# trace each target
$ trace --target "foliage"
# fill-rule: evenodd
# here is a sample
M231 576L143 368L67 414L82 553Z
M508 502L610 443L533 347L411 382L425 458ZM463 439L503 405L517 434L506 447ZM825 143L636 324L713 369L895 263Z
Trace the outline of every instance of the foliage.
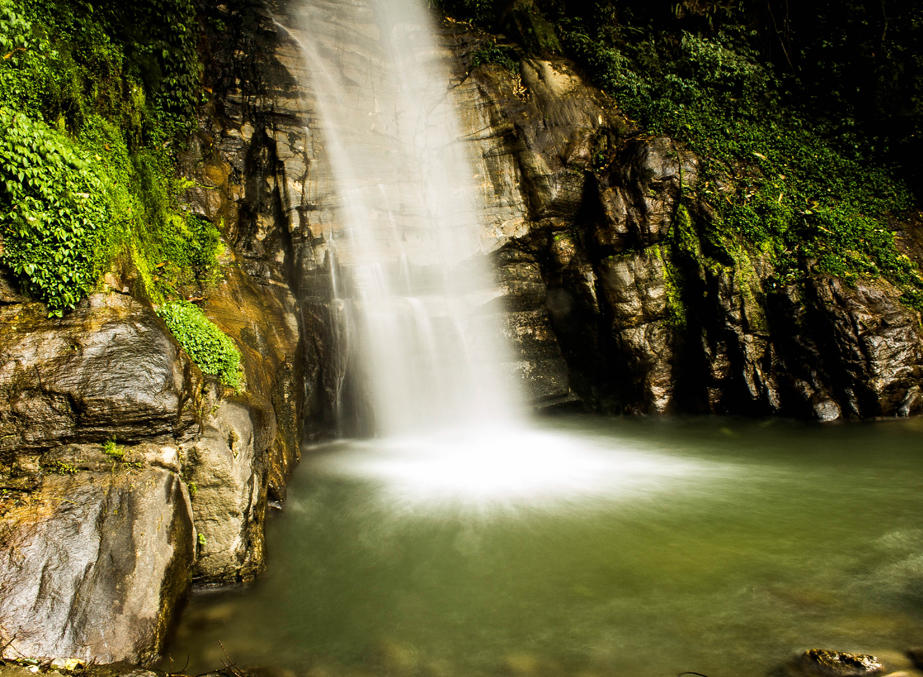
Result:
M50 467L53 472L64 475L74 475L79 472L78 468L72 464L57 460L52 463Z
M811 113L817 126L830 138L841 138L860 148L866 154L897 165L919 197L923 196L923 171L918 160L923 145L923 4L910 0L821 0L815 3L785 3L778 0L766 0L761 3L747 3L747 21L758 28L758 43L765 57L790 76L789 85L803 107Z
M112 212L99 178L78 147L61 134L23 115L0 109L0 231L4 244L4 261L25 283L26 290L46 302L52 315L61 316L66 308L72 308L93 286L107 259Z
M497 64L509 71L515 73L519 71L518 59L513 49L509 47L499 46L495 42L474 52L471 56L470 69L473 70L482 65L493 63Z
M723 34L712 40L686 34L674 42L649 37L639 43L619 48L603 46L580 30L566 35L567 44L592 67L599 83L616 98L621 108L650 132L667 134L691 147L703 160L697 191L714 208L718 219L709 239L714 247L734 259L732 240L736 235L773 257L782 283L798 277L814 268L854 281L858 275L886 277L904 292L904 301L918 307L923 301L923 282L915 265L897 251L887 220L889 215L912 207L913 201L905 186L852 150L844 149L819 136L802 114L780 104L777 79L735 35Z
M127 0L120 2L102 2L99 7L102 20L110 33L124 45L127 58L132 66L132 76L142 82L156 105L158 116L167 136L186 131L191 127L195 110L199 102L199 85L201 78L201 68L196 51L197 42L196 7L194 0Z
M550 19L564 48L644 131L671 136L703 159L694 196L710 204L715 215L697 252L727 266L746 258L748 248L770 256L783 283L819 269L853 282L859 276L883 276L902 290L904 302L923 309L923 284L918 267L897 251L888 220L916 206L911 192L881 160L896 159L896 148L910 149L900 174L907 176L923 175L916 159L923 145L923 7L905 0L886 4L863 0L825 1L818 8L773 0L682 0L672 3L647 3L636 0L602 0L592 3L572 3L561 0L443 1L442 9L494 29L516 34L508 19L519 6ZM593 165L598 172L609 164L602 156ZM878 120L899 120L892 128L882 127Z
M216 226L177 209L177 196L189 185L176 177L171 151L190 128L199 94L195 12L192 0L132 0L126 3L50 0L0 0L0 71L0 235L3 239L2 262L14 272L27 292L47 303L51 314L59 316L90 291L117 255L127 253L134 261L155 303L179 294L183 285L205 285L215 279L220 245Z
M488 25L497 19L502 8L496 0L430 0L430 4L439 11L447 15Z
M103 445L103 451L105 455L117 461L123 461L125 457L125 448L116 444L115 438L106 441Z
M165 304L159 307L156 312L162 319L180 344L203 373L219 377L223 384L240 390L242 377L241 356L233 341L205 316L201 309L189 302L180 301Z

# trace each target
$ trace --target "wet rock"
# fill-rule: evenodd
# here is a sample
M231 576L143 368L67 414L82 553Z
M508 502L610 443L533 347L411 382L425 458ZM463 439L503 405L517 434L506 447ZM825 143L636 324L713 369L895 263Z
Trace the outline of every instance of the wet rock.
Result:
M194 533L188 495L178 475L160 468L145 468L98 473L84 472L74 475L46 475L38 488L0 518L0 588L5 592L0 600L0 635L15 639L5 653L51 659L62 655L83 660L149 662L157 656L176 607L188 588L194 553Z
M170 441L188 439L197 432L194 405L194 368L152 310L129 297L118 294L95 294L62 319L51 319L41 304L0 305L0 415L0 451L40 449L71 442L99 442L112 438L127 442L155 439Z
M0 270L0 304L21 303L27 301L20 293L17 287L12 280L4 270ZM2 249L2 244L0 244L0 249Z
M923 372L923 344L918 313L899 304L899 291L883 280L859 280L854 287L849 287L839 278L821 277L813 280L809 288L816 315L811 327L823 348L824 367L828 375L828 380L838 399L853 416L864 417L910 415L923 410L923 394L919 380Z
M482 189L482 250L495 250L502 303L502 326L512 342L514 358L510 371L529 401L540 404L556 404L575 399L561 343L553 327L551 313L568 314L565 297L549 298L543 250L536 251L534 236L544 228L571 222L582 207L598 131L612 117L600 103L599 92L586 85L566 60L524 60L519 76L500 68L480 67L467 74L463 57L455 62L459 85L452 90L472 152L476 182ZM465 35L446 36L455 50L466 50ZM554 241L565 257L565 236Z
M670 230L674 213L684 186L694 186L697 169L696 159L667 137L656 137L649 139L632 139L619 148L615 156L609 159L610 170L598 176L599 199L604 216L595 233L595 240L600 247L618 252L631 248L645 247L662 242Z
M218 409L207 418L202 437L188 452L190 458L188 480L194 488L193 505L196 525L199 536L195 574L197 582L204 584L251 579L262 569L264 554L264 519L266 509L265 472L262 461L272 436L272 429L260 421L260 412L239 401L225 400L219 404Z
M499 324L503 343L511 352L509 370L529 401L542 405L558 404L573 399L569 384L568 369L552 326L546 301L546 287L539 265L530 253L509 249L497 254L500 295L493 305L498 309L484 318Z
M701 271L701 297L691 303L687 315L691 320L689 328L700 333L704 373L687 375L691 381L702 380L706 388L708 410L712 413L744 413L752 415L778 414L783 406L776 373L778 362L771 324L764 307L766 302L764 283L773 271L765 260L741 258L734 266L717 266ZM695 298L696 294L685 293L685 298Z
M204 416L200 439L184 447L187 455L186 477L196 489L192 501L200 540L195 575L196 583L211 584L252 579L265 565L265 515L268 502L284 500L285 486L299 458L303 426L304 388L303 356L297 304L289 289L276 285L258 285L240 271L232 270L210 295L204 309L208 317L232 337L241 350L246 379L246 391L216 399Z
M671 304L672 284L668 275L668 263L660 247L655 246L640 252L609 257L599 264L600 289L610 321L610 330L614 347L618 350L638 392L637 399L644 403L642 409L650 412L665 413L672 410L674 402L673 362L674 356L674 334L673 325L675 309Z
M874 656L863 654L855 654L819 649L811 649L804 652L799 660L801 666L814 673L834 677L860 677L879 674L884 670L882 663Z

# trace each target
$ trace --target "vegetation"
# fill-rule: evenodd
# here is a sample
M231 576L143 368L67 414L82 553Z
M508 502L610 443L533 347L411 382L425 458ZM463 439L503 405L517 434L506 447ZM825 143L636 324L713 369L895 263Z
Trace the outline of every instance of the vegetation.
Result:
M6 130L0 136L0 192L4 198L0 210L0 230L4 237L4 261L23 281L26 290L47 303L51 314L60 316L65 308L71 308L94 287L101 271L108 262L113 236L112 207L103 189L103 183L90 162L64 135L23 114L0 109L0 127Z
M768 255L775 263L779 282L789 282L817 269L853 281L860 276L883 276L901 289L906 304L923 309L923 280L916 265L897 251L888 220L914 208L917 200L900 177L917 175L915 155L903 162L897 149L913 142L923 121L923 60L913 46L923 43L923 9L889 1L889 19L876 21L884 4L852 0L788 15L788 5L774 2L687 0L668 6L629 0L586 3L468 0L443 0L444 11L520 37L527 47L535 42L522 34L516 12L542 16L553 26L560 44L645 132L670 135L703 159L699 181L686 197L708 203L716 217L707 224L696 224L705 246L696 250L717 265L734 265L753 252ZM893 134L875 123L877 119L902 119ZM600 156L594 166L603 170L607 158ZM885 56L869 56L875 49L884 50ZM799 31L810 26L825 30Z
M98 0L0 0L0 263L14 274L24 291L47 304L50 315L60 316L93 290L118 257L132 261L144 283L145 292L181 332L177 337L206 373L214 373L233 386L239 385L239 355L230 340L211 324L183 306L169 304L191 286L207 286L219 274L220 234L215 225L180 209L177 197L190 184L176 175L174 150L182 145L194 123L194 113L200 101L200 68L196 48L198 30L193 0L130 0L114 3Z
M205 374L217 376L225 384L238 390L242 386L241 356L233 341L205 316L201 309L189 302L180 301L164 304L157 309L157 313L164 321L183 348Z
M114 460L119 461L123 461L125 457L125 448L116 444L115 437L103 443L103 451L105 455Z
M495 42L476 51L471 55L470 68L472 70L484 64L495 63L501 66L511 72L518 72L518 61L514 51L509 47L499 46Z
M0 143L0 233L3 239L3 263L11 269L27 292L48 304L50 314L59 316L90 292L118 254L127 254L138 267L154 302L176 295L180 286L209 278L216 268L219 235L213 225L193 219L178 208L176 197L187 186L176 175L169 149L179 144L191 127L199 90L194 7L191 0L136 0L126 3L63 2L59 0L0 0Z
M63 461L57 460L50 465L50 469L57 474L68 475L74 475L79 472L78 468L74 465Z

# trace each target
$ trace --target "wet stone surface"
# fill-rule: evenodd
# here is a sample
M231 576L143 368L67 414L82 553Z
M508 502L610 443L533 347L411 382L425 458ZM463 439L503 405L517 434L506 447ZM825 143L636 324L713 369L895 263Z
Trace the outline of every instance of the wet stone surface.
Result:
M820 675L826 675L832 677L862 677L879 674L884 671L884 665L876 656L819 649L811 649L804 652L799 660L800 665L805 669Z

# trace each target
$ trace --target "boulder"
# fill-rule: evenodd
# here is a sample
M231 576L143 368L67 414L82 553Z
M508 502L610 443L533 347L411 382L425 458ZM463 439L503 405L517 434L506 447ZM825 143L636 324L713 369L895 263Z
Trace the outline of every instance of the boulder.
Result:
M0 628L8 657L28 656L46 659L73 657L88 661L145 663L157 658L175 611L189 587L195 539L189 498L184 484L175 473L158 467L129 468L123 465L107 473L89 472L44 475L37 490L25 495L0 518Z
M114 437L121 442L188 439L197 432L193 367L152 309L123 294L94 294L61 319L48 318L45 306L35 303L0 306L0 434L0 453L53 447L59 444L77 442L101 442Z
M264 521L267 499L265 458L274 430L265 423L266 412L255 409L239 399L222 401L215 412L208 417L200 440L188 450L190 471L186 474L193 491L193 505L198 537L198 556L195 569L196 582L202 584L214 584L252 579L264 566Z

